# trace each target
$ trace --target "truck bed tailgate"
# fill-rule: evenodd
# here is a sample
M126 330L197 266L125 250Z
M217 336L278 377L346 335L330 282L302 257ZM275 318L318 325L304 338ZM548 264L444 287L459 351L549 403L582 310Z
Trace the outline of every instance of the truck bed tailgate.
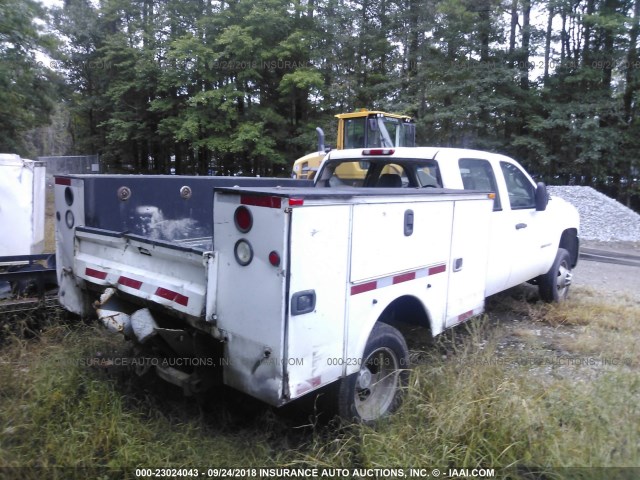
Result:
M87 227L78 227L75 234L76 244L76 252L74 260L74 270L77 276L89 283L101 287L112 287L135 298L139 298L141 304L154 303L195 318L201 317L204 311L206 287L206 269L205 252L178 244L146 239L140 236Z

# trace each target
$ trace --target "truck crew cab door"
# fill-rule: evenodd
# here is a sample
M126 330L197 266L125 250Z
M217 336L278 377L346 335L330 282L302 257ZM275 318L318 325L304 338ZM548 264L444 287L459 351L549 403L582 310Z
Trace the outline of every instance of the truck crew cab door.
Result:
M486 296L491 295L531 279L544 272L540 271L541 265L546 265L550 260L546 257L553 255L550 236L552 230L545 225L549 215L535 210L535 187L532 181L517 164L506 161L506 157L497 158L489 154L483 158L479 155L473 158L458 158L457 162L462 185L465 190L479 190L492 191L496 193L490 227L489 259L487 269Z
M499 164L505 183L507 195L503 199L504 216L503 220L506 225L507 239L509 243L508 248L504 253L508 255L511 265L511 269L506 288L514 286L532 279L545 272L540 269L548 263L546 257L553 254L553 250L550 235L551 230L544 223L547 217L544 212L536 211L535 192L536 188L529 178L516 164L500 160Z

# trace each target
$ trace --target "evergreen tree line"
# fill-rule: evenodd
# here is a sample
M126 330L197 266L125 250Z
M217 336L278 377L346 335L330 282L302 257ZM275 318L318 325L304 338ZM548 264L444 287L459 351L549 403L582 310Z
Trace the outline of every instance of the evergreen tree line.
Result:
M628 203L640 193L640 120L637 113L640 96L640 58L638 52L640 0L229 0L65 0L63 7L44 12L33 0L2 0L0 31L0 110L0 149L42 148L44 140L31 129L52 122L68 139L47 154L98 153L111 171L196 174L289 175L293 160L315 149L315 126L323 126L331 145L335 140L335 114L365 108L409 114L417 120L417 144L477 148L510 154L546 182L596 185ZM33 49L50 51L52 62L34 62Z

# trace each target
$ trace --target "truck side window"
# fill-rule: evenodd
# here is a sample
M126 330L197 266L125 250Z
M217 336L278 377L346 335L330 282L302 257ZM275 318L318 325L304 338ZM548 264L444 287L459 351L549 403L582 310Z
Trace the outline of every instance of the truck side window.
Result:
M504 175L511 205L511 209L522 209L535 208L535 187L521 170L514 165L506 162L499 162Z
M439 172L438 165L434 162L433 162L427 166L417 166L415 171L418 181L420 187L433 187L438 188L442 187L442 183Z
M465 158L459 159L459 166L463 184L465 190L481 190L494 192L496 195L494 202L493 210L498 211L502 210L501 201L493 170L489 161L481 159Z

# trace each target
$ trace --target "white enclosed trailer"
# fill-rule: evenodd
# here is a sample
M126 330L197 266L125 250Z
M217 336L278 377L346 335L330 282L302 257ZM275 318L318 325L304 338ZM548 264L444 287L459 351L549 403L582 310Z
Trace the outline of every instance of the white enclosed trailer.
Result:
M44 246L45 191L45 163L23 159L19 155L11 154L0 154L0 256L8 256L29 255L42 253Z

